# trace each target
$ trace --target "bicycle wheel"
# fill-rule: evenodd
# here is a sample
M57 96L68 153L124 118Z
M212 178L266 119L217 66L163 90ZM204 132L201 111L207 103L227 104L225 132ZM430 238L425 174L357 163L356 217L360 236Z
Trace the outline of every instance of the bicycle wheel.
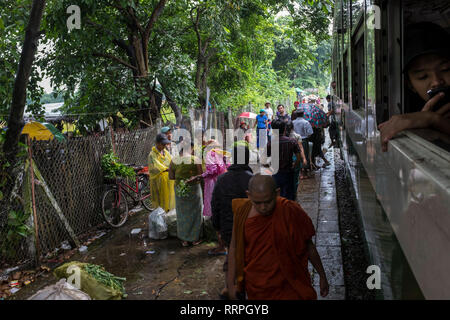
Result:
M152 206L150 189L149 184L149 180L147 176L143 176L140 181L139 184L139 190L141 190L140 197L141 198L146 197L145 199L141 200L142 204L146 209L150 211L155 210Z
M126 221L128 217L128 206L126 198L124 192L119 192L116 188L106 191L103 197L102 204L102 208L103 216L105 220L110 226L115 227L119 227L123 225Z

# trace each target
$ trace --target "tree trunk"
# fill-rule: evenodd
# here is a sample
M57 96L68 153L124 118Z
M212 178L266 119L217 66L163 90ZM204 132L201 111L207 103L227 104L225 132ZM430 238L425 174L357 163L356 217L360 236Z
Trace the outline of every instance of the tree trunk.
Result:
M182 121L182 113L181 109L177 104L171 97L170 94L167 89L161 81L160 80L161 88L165 96L167 101L174 113L176 118L176 125L179 126L181 125Z
M37 49L37 41L40 35L40 26L46 1L44 0L33 0L29 22L26 30L23 48L14 85L12 101L8 123L8 129L6 135L6 139L3 148L6 158L13 165L17 155L19 138L24 124L23 117L26 101L27 87L32 68L33 63Z
M14 85L12 101L8 122L8 127L3 148L4 157L0 157L0 170L5 171L1 182L4 183L2 189L3 197L0 201L3 202L0 206L8 211L11 204L11 196L16 178L22 171L16 160L19 150L19 142L24 122L23 117L26 100L27 88L37 48L37 41L40 35L40 26L46 1L44 0L33 0L29 21L26 30L25 37ZM9 166L5 165L9 162Z

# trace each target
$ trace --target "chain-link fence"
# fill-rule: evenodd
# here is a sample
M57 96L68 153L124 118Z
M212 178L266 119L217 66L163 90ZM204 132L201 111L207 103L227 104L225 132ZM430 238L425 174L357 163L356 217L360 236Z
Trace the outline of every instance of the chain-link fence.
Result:
M112 145L121 162L138 165L146 165L148 155L154 143L157 132L157 128L149 128L131 132L108 134L100 136L73 138L61 143L55 139L46 141L31 141L31 157L35 166L33 171L34 179L31 178L31 170L24 170L19 197L20 201L14 201L15 205L9 210L0 211L0 268L13 264L19 264L33 259L37 248L39 255L44 255L60 247L62 242L66 240L70 241L104 222L101 215L101 198L104 191L103 174L101 167L101 157L112 149ZM26 224L32 232L28 234L18 228Z
M34 140L30 142L30 155L24 158L28 166L23 168L17 184L17 198L8 210L0 209L0 269L34 260L36 255L43 256L61 247L62 243L67 240L73 244L84 234L103 223L101 212L101 201L105 188L101 166L101 156L113 150L122 163L137 165L147 165L148 155L154 145L159 126L122 133L113 133L109 131L100 136L76 137L63 142L55 140L39 141ZM207 124L203 110L191 110L191 118L185 117L183 124L190 132L193 121L202 121L202 128L206 125L206 129L215 128L222 132L224 140L226 138L225 129L232 127L228 120L236 116L214 110L209 112ZM35 167L30 170L30 164Z

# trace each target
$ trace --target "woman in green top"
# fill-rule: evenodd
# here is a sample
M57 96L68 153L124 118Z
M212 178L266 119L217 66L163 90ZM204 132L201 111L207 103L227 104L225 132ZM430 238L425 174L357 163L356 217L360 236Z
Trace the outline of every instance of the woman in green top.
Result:
M201 161L196 161L198 159L192 155L193 151L192 147L182 148L181 155L173 159L169 168L169 178L175 181L175 199L177 219L177 236L182 241L182 246L188 246L190 242L194 245L201 243L200 236L202 221L203 204L201 187L199 178L189 183L185 182L194 176L198 176L202 174L202 168Z

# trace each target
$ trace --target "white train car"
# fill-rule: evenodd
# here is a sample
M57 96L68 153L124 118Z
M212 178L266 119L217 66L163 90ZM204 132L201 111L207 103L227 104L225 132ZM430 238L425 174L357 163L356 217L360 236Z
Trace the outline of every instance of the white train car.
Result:
M377 298L384 299L450 299L450 137L428 129L405 131L390 141L387 152L381 152L379 124L394 115L411 111L405 92L405 76L402 72L404 55L403 37L405 26L413 22L432 21L450 32L450 0L429 0L425 1L411 0L337 0L333 24L333 35L334 45L332 63L333 80L337 83L334 94L338 107L338 118L340 130L341 156L345 160L347 171L353 185L371 263L380 267L382 288L377 291Z

